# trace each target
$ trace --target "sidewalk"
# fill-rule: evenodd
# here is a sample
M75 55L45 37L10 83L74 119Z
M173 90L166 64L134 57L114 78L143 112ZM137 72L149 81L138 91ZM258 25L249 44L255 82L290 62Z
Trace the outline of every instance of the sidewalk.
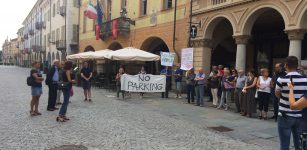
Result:
M234 139L237 139L247 143L270 147L273 149L278 149L279 145L279 140L276 121L272 120L260 120L256 118L249 118L241 116L239 113L235 113L235 106L233 102L231 105L231 109L227 111L223 110L219 110L215 108L211 107L212 102L205 102L205 107L199 107L192 104L186 104L185 94L182 99L175 99L175 93L170 93L170 99L160 99L161 95L157 93L148 93L144 95L143 99L140 99L138 93L133 93L131 98L124 99L124 102L132 104L140 105L145 108L162 114L178 120L184 120L201 125L205 128L220 127L226 127L226 130L233 130L228 132L221 132L214 130L213 131L223 134ZM110 97L115 97L115 93L104 92L105 96ZM273 112L269 112L269 116L271 116ZM204 101L208 100L207 96Z

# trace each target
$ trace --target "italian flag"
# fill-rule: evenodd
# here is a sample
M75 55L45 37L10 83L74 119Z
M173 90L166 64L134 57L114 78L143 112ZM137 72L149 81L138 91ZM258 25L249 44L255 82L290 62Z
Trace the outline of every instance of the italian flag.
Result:
M97 11L95 7L90 3L89 3L85 13L85 17L86 16L91 19L97 20Z

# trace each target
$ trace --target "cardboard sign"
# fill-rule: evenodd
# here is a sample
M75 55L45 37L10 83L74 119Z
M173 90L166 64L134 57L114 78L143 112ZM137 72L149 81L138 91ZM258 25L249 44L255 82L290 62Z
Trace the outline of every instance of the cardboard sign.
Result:
M181 54L181 69L184 70L189 70L193 68L193 48L184 48L186 49L182 49Z
M164 66L171 66L172 68L173 64L176 54L175 53L163 52L160 53L161 57L161 65Z

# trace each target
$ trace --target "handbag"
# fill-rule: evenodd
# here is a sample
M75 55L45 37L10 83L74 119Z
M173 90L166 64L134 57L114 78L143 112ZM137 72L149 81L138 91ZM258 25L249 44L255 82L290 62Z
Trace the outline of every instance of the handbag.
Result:
M26 81L28 86L32 86L34 82L34 81L33 77L29 76L29 78L28 76Z
M58 89L61 90L67 90L69 87L69 82L67 82L59 81L57 84Z

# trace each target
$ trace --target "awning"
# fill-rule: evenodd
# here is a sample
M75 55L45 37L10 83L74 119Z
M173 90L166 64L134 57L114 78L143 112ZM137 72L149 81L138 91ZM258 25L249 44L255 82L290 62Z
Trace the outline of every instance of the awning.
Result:
M143 50L138 49L133 47L128 47L119 50L113 51L107 54L106 55L105 59L106 58L113 60L131 61L156 61L160 60L160 56L155 54L150 53Z

